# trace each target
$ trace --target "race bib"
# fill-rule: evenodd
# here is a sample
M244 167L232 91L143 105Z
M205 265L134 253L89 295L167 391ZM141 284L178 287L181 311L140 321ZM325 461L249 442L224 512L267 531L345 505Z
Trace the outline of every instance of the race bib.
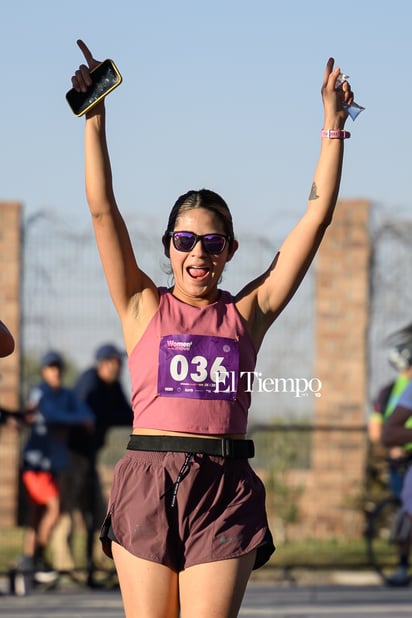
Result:
M239 355L238 342L230 338L187 334L175 334L161 337L159 352L158 391L159 396L178 397L200 399L235 400L237 391L239 368Z

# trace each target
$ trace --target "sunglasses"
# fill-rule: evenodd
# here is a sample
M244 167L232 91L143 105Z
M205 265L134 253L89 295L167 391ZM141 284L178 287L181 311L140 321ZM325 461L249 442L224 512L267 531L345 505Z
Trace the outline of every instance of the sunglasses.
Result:
M176 231L168 233L168 236L172 238L173 244L176 250L182 252L189 252L194 248L198 241L202 242L203 249L209 254L219 254L224 251L226 244L230 237L222 234L213 233L204 235L198 235L194 233L186 231Z

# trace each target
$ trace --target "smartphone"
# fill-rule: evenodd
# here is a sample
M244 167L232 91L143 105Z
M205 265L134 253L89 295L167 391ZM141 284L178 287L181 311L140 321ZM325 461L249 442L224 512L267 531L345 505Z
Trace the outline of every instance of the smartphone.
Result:
M106 59L90 72L93 83L86 92L79 92L72 88L66 94L66 99L74 114L79 117L86 113L91 109L108 94L122 83L122 77L114 62L110 59Z

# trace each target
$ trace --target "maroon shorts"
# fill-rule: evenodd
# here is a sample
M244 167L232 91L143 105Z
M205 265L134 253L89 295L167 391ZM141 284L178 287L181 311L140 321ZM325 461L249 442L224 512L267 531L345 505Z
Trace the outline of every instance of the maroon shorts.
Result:
M101 538L104 552L111 557L111 542L115 541L135 556L165 565L177 572L197 564L238 557L258 549L254 569L263 565L275 550L268 525L265 507L265 490L262 482L250 466L247 459L225 459L221 457L198 454L192 455L186 469L181 470L187 456L183 453L169 452L127 451L115 468L108 512L101 531ZM180 471L182 477L180 483L176 483Z

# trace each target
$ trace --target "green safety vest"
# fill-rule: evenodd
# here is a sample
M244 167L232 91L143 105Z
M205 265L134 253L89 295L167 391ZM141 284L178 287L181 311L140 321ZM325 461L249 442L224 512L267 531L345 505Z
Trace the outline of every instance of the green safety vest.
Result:
M397 376L397 377L391 390L383 415L384 421L391 415L395 408L398 402L401 395L406 388L410 382L412 378L401 374ZM405 427L412 428L412 413L411 415L405 424ZM412 442L402 445L407 450L412 450Z

